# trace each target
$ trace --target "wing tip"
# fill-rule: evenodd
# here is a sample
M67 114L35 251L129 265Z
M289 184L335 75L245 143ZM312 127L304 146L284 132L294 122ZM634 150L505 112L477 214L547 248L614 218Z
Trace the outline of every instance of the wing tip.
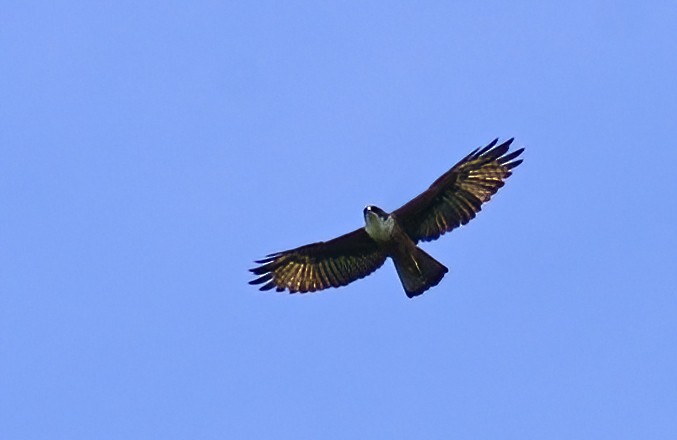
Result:
M522 162L523 164L523 159L518 159L520 160L513 161L506 164L504 165L510 170L511 170L515 168L521 164Z
M273 276L273 274L269 272L262 274L257 278L248 282L251 285L255 285L259 284L272 280Z
M478 148L469 156L473 159L476 159L482 156L492 149L498 142L499 138L494 138L490 143L483 147L479 148Z

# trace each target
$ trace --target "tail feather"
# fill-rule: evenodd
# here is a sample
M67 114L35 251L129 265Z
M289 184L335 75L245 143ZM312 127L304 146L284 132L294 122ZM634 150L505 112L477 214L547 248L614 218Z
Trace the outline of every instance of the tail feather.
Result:
M410 298L420 295L431 287L437 285L448 271L448 269L421 249L416 247L414 252L392 258L406 294Z

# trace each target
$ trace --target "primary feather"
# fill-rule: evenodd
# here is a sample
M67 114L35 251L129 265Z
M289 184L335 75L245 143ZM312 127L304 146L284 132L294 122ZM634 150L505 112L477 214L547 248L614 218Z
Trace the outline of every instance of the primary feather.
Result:
M488 202L493 195L504 185L504 181L512 174L511 170L520 164L523 160L514 160L523 152L523 148L506 155L513 140L512 138L497 146L497 139L481 149L477 149L464 158L438 179L423 193L393 212L411 239L416 242L435 240L443 234L469 222L481 210L482 204Z

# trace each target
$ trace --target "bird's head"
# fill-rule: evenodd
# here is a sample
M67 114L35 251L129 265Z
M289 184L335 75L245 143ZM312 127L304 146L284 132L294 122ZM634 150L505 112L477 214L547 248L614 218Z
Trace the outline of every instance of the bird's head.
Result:
M369 205L364 208L363 213L365 218L368 222L368 218L372 216L378 218L383 221L387 219L388 218L388 214L384 211L381 209L377 207L372 205Z
M394 222L392 218L390 218L389 214L377 207L369 205L364 210L365 229L371 238L378 241L387 241L391 238Z

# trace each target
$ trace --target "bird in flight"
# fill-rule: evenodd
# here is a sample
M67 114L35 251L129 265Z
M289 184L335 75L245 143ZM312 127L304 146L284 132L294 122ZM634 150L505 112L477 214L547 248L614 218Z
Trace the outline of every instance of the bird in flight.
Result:
M363 211L365 226L344 235L325 242L317 242L289 250L270 254L264 259L256 261L258 266L249 270L259 277L249 282L254 285L262 284L259 290L270 290L306 293L318 291L331 287L340 287L367 276L382 266L388 257L392 259L406 294L409 298L417 296L439 283L448 269L417 246L418 242L435 240L443 234L469 222L501 187L522 160L515 160L524 148L508 153L512 138L498 145L498 138L484 147L474 150L439 178L425 191L392 213L388 213L375 206L369 205Z

